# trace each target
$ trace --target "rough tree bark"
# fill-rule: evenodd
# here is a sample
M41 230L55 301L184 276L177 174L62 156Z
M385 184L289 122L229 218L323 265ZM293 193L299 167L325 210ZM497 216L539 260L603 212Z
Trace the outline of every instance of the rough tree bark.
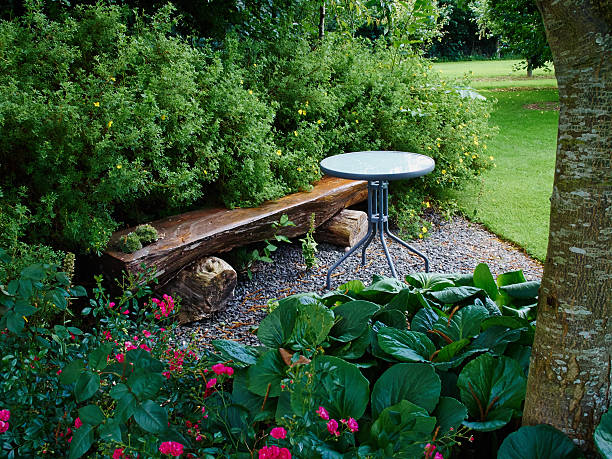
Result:
M549 244L540 293L537 327L528 381L523 423L527 425L542 423L550 424L565 432L586 450L594 450L592 434L601 416L609 408L611 399L612 301L612 81L610 57L612 53L612 3L608 0L537 0L544 22L554 61L560 100L560 113L555 177L551 205Z

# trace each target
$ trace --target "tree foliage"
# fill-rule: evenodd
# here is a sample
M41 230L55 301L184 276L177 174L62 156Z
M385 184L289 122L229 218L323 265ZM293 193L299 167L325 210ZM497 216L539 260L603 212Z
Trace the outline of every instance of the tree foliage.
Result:
M546 38L541 16L533 0L473 0L470 5L476 16L477 23L482 34L491 34L501 37L504 44L511 52L518 54L525 59L527 72L529 77L534 69L544 67L545 63L551 60L551 53Z

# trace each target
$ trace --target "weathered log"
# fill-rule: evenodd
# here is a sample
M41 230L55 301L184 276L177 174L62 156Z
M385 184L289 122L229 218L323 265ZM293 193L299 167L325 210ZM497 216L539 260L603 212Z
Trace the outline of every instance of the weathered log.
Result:
M275 230L271 223L278 221L284 213L297 225L279 228L279 234L292 237L306 233L309 227L309 215L314 212L316 216L315 226L319 226L342 209L367 199L367 182L328 177L323 177L310 192L301 192L289 195L274 201L269 201L256 208L220 209L206 209L194 211L150 223L158 231L160 238L155 242L131 254L116 251L115 246L120 237L135 229L129 228L118 232L113 235L103 260L105 271L113 277L124 271L134 273L144 268L154 268L160 285L164 285L178 272L187 265L204 256L226 251L273 237Z
M228 263L218 257L207 257L197 261L191 266L183 270L164 287L164 291L168 292L173 296L179 296L181 300L181 307L178 317L180 323L187 323L209 317L213 313L224 309L227 303L233 296L237 280L237 273Z
M367 214L362 211L344 209L318 228L314 233L315 239L319 242L324 242L344 247L351 247L364 237L367 232L368 226Z

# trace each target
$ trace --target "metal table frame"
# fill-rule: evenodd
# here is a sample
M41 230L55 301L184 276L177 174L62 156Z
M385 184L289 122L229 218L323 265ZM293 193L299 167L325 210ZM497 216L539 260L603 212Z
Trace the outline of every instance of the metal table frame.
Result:
M429 259L423 254L389 231L388 222L388 191L389 181L385 180L379 180L377 181L368 181L368 207L367 211L368 219L368 230L366 235L346 253L328 270L326 284L326 288L329 290L331 286L331 276L333 271L345 260L359 248L362 247L362 258L361 263L365 266L366 258L366 250L377 235L379 235L384 252L392 273L393 277L398 278L395 267L388 250L384 235L385 233L393 240L402 245L423 259L425 264L425 272L429 272Z

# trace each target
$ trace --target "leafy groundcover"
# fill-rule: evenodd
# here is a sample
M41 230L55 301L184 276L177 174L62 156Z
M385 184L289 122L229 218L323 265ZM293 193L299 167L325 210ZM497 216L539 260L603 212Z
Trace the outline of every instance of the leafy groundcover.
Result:
M78 328L72 298L88 295L84 288L72 285L70 277L50 265L33 265L21 271L20 277L0 286L0 345L5 352L0 360L0 454L4 457L87 457L284 458L421 458L475 457L484 450L500 457L572 458L581 456L569 439L546 425L515 430L521 415L536 315L538 283L526 281L520 270L503 274L495 280L484 263L471 274L412 274L403 281L375 276L369 286L353 280L326 294L302 293L276 301L257 331L261 346L247 346L235 341L213 341L214 348L200 353L193 347L181 347L171 341L179 303L167 295L155 299L147 286L152 272L125 281L123 294L111 301L99 276L88 307L79 312L95 325L85 332ZM605 456L610 444L610 418L607 414L595 435L596 444ZM50 308L57 308L64 316L62 324L51 325L45 318ZM482 438L505 438L499 449L482 444Z

